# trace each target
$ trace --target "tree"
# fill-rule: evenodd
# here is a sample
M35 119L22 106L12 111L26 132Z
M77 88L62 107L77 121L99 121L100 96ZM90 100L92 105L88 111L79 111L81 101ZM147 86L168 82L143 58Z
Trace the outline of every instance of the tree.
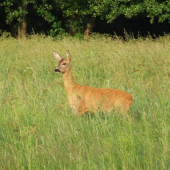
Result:
M38 15L42 17L48 22L54 22L56 18L50 11L52 10L52 7L53 1L48 0L41 0L43 1L37 0L7 0L9 1L4 0L4 1L0 3L0 6L4 6L5 7L6 19L6 23L10 25L17 25L18 27L18 38L21 38L26 37L27 21L27 15L30 11L31 10L35 10ZM30 3L32 5L30 9L29 7ZM17 24L13 24L16 23L17 21Z
M121 15L125 15L125 17L130 18L131 18L138 15L139 13L144 12L145 8L142 0L118 0L114 1L100 0L98 1L96 0L93 5L93 7L95 11L95 15L100 16L101 19L105 19L110 23L119 16Z
M107 1L109 0L95 0L93 4L93 8L95 12L95 15L99 16L103 19L105 19L110 23L119 16L122 15L123 15L128 18L131 18L135 16L138 16L139 14L145 17L149 17L150 18L150 22L153 23L155 18L158 18L159 23L160 22L164 22L165 20L169 20L170 22L170 0L125 0Z
M108 23L112 23L116 18L120 16L124 16L127 18L132 18L138 16L146 17L150 18L150 22L153 23L156 17L160 23L166 20L170 21L170 0L113 0L115 1L109 0L59 0L61 1L55 0L1 0L0 5L0 9L5 9L1 11L1 18L4 18L4 14L6 17L5 22L10 25L13 29L18 28L18 37L21 38L26 36L27 27L35 17L35 15L44 19L51 27L49 34L54 37L58 32L63 32L65 28L68 31L70 35L75 35L73 34L80 33L89 36L90 32L92 32L96 17L106 20ZM33 22L34 27L39 24L43 25L44 23L40 23ZM57 16L59 12L63 16L59 18L59 20ZM45 27L42 29L46 29Z
M165 22L163 21L168 20L170 23L170 0L162 0L158 1L154 0L144 0L144 4L147 15L148 18L149 16L151 23L153 23L155 18L157 17L158 18L158 22Z
M84 35L90 35L88 34L92 31L95 21L95 17L93 17L93 6L91 5L93 1L94 0L83 0L85 1L79 0L61 0L60 3L61 9L63 14L67 21L66 26L67 24L68 32L71 34L69 35L73 35L77 32L84 33Z

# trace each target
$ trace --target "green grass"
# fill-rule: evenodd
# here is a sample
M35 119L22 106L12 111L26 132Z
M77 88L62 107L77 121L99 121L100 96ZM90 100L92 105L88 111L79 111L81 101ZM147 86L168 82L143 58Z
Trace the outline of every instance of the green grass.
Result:
M170 36L161 37L155 40L149 39L129 39L126 43L118 39L114 40L110 40L104 37L92 38L88 41L80 40L72 38L66 38L56 41L48 37L43 38L38 36L33 39L21 40L0 37L0 148L0 169L5 170L22 169L26 170L39 169L51 170L52 169L75 169L79 170L92 169L139 170L155 170L170 169L170 79ZM71 65L74 77L77 83L94 87L120 89L133 94L134 98L133 104L128 115L112 112L107 114L97 113L93 116L84 116L80 118L73 114L67 103L67 98L61 74L55 74L54 69L57 65L52 53L53 49L64 57L67 49L70 51L73 60Z

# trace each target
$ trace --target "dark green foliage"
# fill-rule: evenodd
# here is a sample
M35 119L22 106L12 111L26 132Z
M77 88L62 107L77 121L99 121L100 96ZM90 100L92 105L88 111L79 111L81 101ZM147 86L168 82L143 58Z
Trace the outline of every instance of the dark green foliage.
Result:
M66 31L70 33L70 35L74 35L77 33L83 33L88 22L90 17L99 17L99 18L107 21L107 23L111 23L120 16L124 16L127 18L141 17L145 18L149 18L151 24L158 20L161 23L166 21L170 21L170 1L168 0L131 0L118 0L114 1L104 0L87 0L83 1L79 0L63 0L59 1L55 0L23 0L25 1L17 0L3 0L0 3L1 14L1 18L0 29L4 29L4 23L9 24L13 30L17 31L17 27L18 23L22 21L23 16L30 16L27 18L28 32L29 34L32 30L32 28L36 30L36 32L42 32L47 33L51 36L55 36L58 34L62 34Z

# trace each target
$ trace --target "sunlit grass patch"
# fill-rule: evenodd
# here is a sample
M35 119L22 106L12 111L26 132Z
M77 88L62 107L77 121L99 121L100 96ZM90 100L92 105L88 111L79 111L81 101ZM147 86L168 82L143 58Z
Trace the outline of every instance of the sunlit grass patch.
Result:
M39 37L29 40L3 39L0 46L0 156L0 165L1 169L109 169L170 169L169 147L170 119L169 115L170 109L169 103L170 99L170 93L169 89L170 85L170 67L170 49L169 51L170 42L169 35L155 40L149 39L134 39L124 42L120 39L92 38L88 41L79 40L74 38L66 38L56 41L48 37L44 38ZM74 78L77 83L94 87L120 89L132 93L134 98L132 107L127 115L120 114L113 111L107 114L97 113L94 115L85 115L81 118L76 116L68 106L66 93L63 84L62 76L53 72L57 64L52 53L55 50L64 57L66 50L69 50L72 56L72 61L71 66Z

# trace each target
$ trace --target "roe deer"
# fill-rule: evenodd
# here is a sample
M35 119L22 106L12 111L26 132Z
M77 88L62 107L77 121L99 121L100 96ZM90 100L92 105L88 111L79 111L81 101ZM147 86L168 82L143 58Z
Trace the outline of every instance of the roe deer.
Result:
M127 112L129 109L132 103L132 95L120 90L116 89L109 89L95 88L87 86L82 86L76 83L73 78L70 67L71 57L69 52L68 50L66 55L67 57L68 58L64 59L58 54L59 53L53 52L54 56L59 62L57 67L55 70L56 73L62 73L64 81L64 84L68 98L68 102L73 111L78 114L81 115L86 112L94 112L98 110L100 110L104 112L107 111L107 112L114 109L119 108L120 108L122 112Z

